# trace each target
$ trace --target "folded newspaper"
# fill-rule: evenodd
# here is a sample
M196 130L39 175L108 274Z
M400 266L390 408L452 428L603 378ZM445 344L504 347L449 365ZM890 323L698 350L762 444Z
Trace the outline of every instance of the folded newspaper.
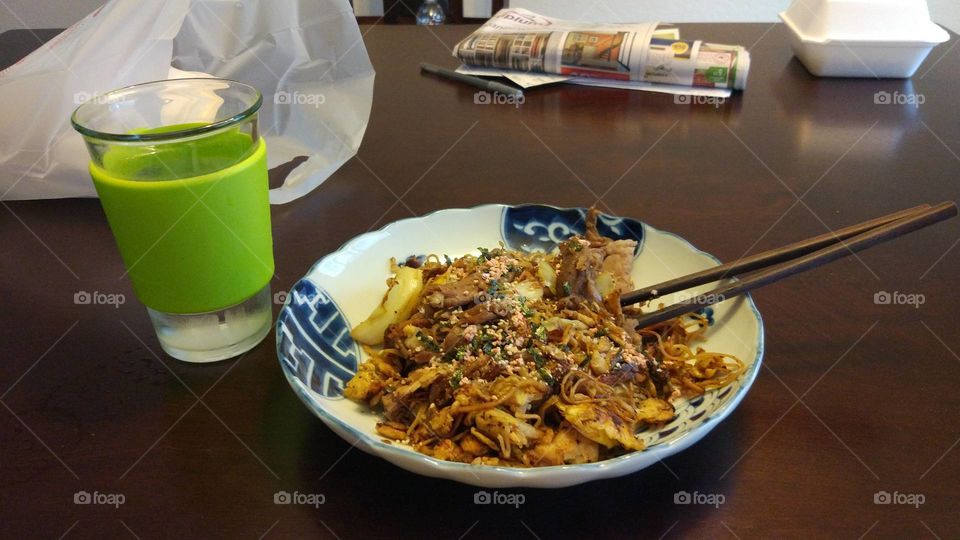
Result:
M477 75L504 76L525 88L558 82L618 87L681 94L729 96L732 89L741 90L745 88L750 62L749 52L740 45L726 45L681 39L676 28L655 23L588 23L555 19L518 8L501 9L487 23L455 46L453 54L465 64L458 71Z

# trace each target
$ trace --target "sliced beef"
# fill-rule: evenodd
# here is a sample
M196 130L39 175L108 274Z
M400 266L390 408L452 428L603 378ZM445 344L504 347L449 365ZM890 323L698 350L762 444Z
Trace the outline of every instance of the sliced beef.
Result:
M431 306L438 308L449 308L463 305L475 301L483 291L479 274L473 273L458 281L436 285L430 285L423 293Z
M613 277L615 288L623 293L630 290L634 287L630 275L636 243L634 240L614 240L601 236L597 229L597 220L599 213L595 208L591 208L586 219L586 232L583 239L570 239L560 245L560 259L558 277L558 293L562 295L573 295L599 302L604 300L596 287L596 278L601 273L607 273Z
M636 365L624 362L610 372L599 377L599 380L607 385L614 386L632 379L641 372L641 369Z
M558 295L565 296L576 295L590 300L601 301L601 296L596 289L595 281L603 263L604 255L603 249L590 246L575 238L563 242L560 246L560 260L557 281Z
M463 368L463 375L472 379L482 379L488 381L493 381L502 373L503 369L500 364L494 361L489 356L484 355L474 358L465 362Z
M494 302L485 302L474 305L464 312L463 319L472 324L482 324L502 317L506 315L505 309L500 306L494 305Z

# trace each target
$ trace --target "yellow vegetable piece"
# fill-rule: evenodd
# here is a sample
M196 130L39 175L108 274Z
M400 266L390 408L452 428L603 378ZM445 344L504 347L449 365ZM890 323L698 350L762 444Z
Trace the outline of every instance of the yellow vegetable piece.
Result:
M417 304L420 294L423 289L423 273L422 269L403 266L397 268L394 283L388 291L380 305L375 308L369 317L358 325L351 331L351 335L357 342L367 345L381 345L384 340L384 334L389 325L408 319Z
M545 260L541 260L538 264L537 274L544 286L549 289L552 293L556 294L556 272L550 264L550 263Z
M612 275L608 272L602 272L597 277L595 282L597 291L602 298L605 298L615 291L616 293L616 283Z

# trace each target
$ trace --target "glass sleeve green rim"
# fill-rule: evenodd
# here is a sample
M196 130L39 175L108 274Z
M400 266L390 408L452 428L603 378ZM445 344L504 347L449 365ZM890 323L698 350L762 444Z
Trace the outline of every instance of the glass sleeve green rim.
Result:
M76 130L86 137L107 141L134 142L145 142L168 141L215 131L240 122L257 113L262 105L263 99L261 92L252 86L230 79L208 78L185 78L181 79L160 80L137 84L113 90L103 95L100 99L106 99L111 95L137 88L154 84L173 81L221 81L249 88L255 92L256 100L252 105L237 115L209 124L182 130L148 134L112 133L101 132L87 128L77 121L77 113L84 107L93 104L85 103L77 107L71 116L71 123Z

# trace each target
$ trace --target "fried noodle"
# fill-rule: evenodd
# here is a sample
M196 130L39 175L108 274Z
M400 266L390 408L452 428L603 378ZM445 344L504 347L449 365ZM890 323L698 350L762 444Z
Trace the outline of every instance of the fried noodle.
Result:
M401 442L435 458L468 463L528 467L594 462L645 448L636 431L668 422L676 415L672 402L726 386L738 378L746 366L733 355L706 351L695 343L704 340L712 319L710 313L694 313L646 328L636 328L641 307L620 308L619 296L632 288L633 241L604 238L596 230L596 211L589 211L586 234L568 238L552 253L527 253L499 247L453 260L435 255L405 263L417 269L417 295L411 299L411 314L386 326L381 347L365 347L370 356L346 386L344 396L383 412L377 431L385 440ZM398 286L393 277L387 285Z

